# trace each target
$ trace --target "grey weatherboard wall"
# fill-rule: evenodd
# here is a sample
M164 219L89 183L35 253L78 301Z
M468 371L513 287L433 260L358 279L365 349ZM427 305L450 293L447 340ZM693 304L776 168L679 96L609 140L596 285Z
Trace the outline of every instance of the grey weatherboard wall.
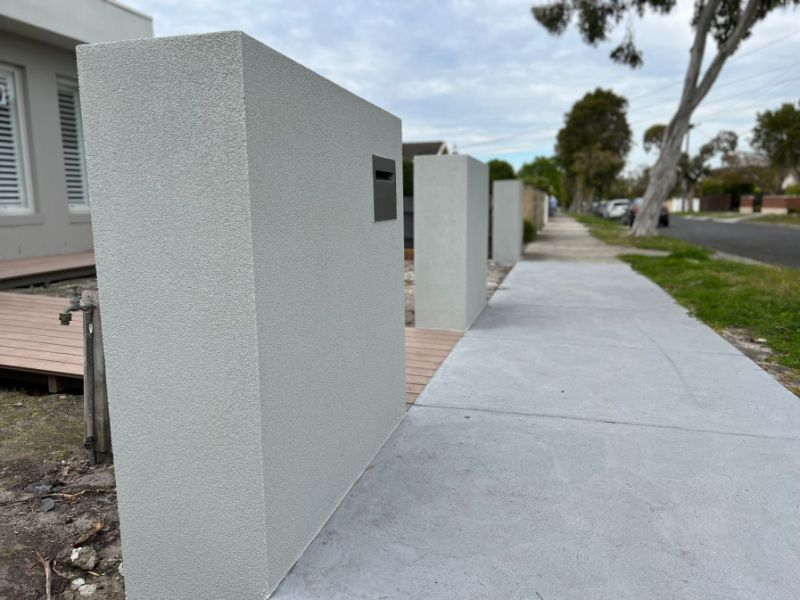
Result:
M30 212L23 214L0 214L0 260L9 260L92 250L92 234L89 213L69 208L59 116L58 81L78 81L74 46L81 41L101 41L152 36L152 20L118 4L100 0L38 0L34 1L0 0L0 62L20 68L19 97L25 117L23 127L27 144L22 159L30 179L27 191Z
M521 180L497 180L493 181L492 206L492 257L496 262L506 265L513 265L519 260L522 249L523 223L522 210L522 201L523 185Z
M130 599L261 599L271 592L311 541L404 414L403 232L401 220L374 221L372 155L393 159L401 171L401 121L240 32L214 34L81 46L78 53L99 286L103 308L110 410L116 460L127 594Z
M415 325L419 328L466 330L486 304L486 293L488 221L488 165L466 155L444 156L416 156L414 164Z

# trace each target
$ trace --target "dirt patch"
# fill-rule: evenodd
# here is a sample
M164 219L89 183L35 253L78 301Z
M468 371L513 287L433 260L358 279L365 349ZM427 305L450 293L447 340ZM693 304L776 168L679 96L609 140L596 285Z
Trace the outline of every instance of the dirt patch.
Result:
M405 322L406 326L414 326L414 284L415 280L414 275L414 261L407 260L405 263ZM487 300L491 297L496 290L510 271L511 267L503 266L498 264L493 261L489 261L487 271Z
M124 582L121 572L121 553L113 466L89 466L82 449L83 433L83 403L80 395L55 395L33 396L17 390L0 389L0 485L0 597L18 600L37 600L45 598L45 569L36 556L41 555L51 567L51 585L53 598L65 599L92 598L107 600L124 600Z
M720 331L721 335L738 349L771 375L794 394L800 397L800 375L797 371L783 366L774 362L773 351L767 344L765 339L756 337L746 330L729 328Z

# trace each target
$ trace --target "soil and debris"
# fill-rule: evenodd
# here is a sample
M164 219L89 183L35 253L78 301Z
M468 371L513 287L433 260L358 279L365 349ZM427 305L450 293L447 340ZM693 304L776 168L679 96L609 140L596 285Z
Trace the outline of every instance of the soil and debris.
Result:
M80 297L82 291L87 290L97 290L97 282L96 277L88 277L84 278L71 279L45 284L32 285L11 290L16 293L22 293L38 295L43 295L67 298Z
M751 332L743 329L728 328L718 331L723 337L767 372L789 390L800 398L800 375L797 371L781 365L774 361L773 356L774 352L768 345L766 339L753 336Z
M404 277L405 281L405 322L406 326L414 326L414 284L415 280L414 273L414 260L406 260ZM509 266L503 266L493 261L489 261L487 272L487 299L489 299L502 282L511 269Z
M52 599L65 600L91 599L104 600L124 600L124 584L113 465L90 466L82 447L84 433L82 396L62 394L35 396L22 391L0 387L0 491L0 599L38 600L47 598L48 585Z

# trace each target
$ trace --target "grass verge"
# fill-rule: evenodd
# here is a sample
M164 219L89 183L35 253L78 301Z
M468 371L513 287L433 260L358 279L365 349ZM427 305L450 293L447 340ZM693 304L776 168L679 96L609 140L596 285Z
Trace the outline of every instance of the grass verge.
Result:
M795 225L800 226L800 213L792 213L788 214L770 214L762 215L757 217L749 218L746 222L754 222L767 223L782 224Z
M579 216L578 220L588 226L591 233L609 244L670 251L670 255L665 257L627 255L620 258L662 287L699 319L716 329L744 329L757 338L763 338L774 353L771 359L800 377L800 270L770 266L745 264L712 258L708 249L679 240L658 237L646 238L631 238L624 226L595 217ZM793 392L800 395L800 389L794 388Z

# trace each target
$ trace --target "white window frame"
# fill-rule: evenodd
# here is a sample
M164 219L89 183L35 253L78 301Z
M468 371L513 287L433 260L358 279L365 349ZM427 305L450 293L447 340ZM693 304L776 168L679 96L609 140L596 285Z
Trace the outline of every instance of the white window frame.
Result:
M28 139L28 125L26 101L23 78L23 69L17 66L6 63L0 61L0 68L11 72L14 88L17 117L17 124L19 139L19 152L24 190L24 205L17 207L0 207L0 219L7 216L30 215L35 213L35 208L32 173Z
M82 174L84 202L78 203L70 202L68 188L64 188L67 194L68 209L71 214L88 214L90 211L90 204L88 186L88 178L86 164L85 139L84 141L82 118L80 107L80 96L78 83L75 79L59 75L57 78L57 99L62 88L67 88L75 92L77 101L75 107L76 132L80 157L80 162ZM69 184L66 178L66 165L64 151L63 137L62 138L62 166L65 176L65 184ZM61 124L61 110L59 105L59 133L63 136L63 131Z

